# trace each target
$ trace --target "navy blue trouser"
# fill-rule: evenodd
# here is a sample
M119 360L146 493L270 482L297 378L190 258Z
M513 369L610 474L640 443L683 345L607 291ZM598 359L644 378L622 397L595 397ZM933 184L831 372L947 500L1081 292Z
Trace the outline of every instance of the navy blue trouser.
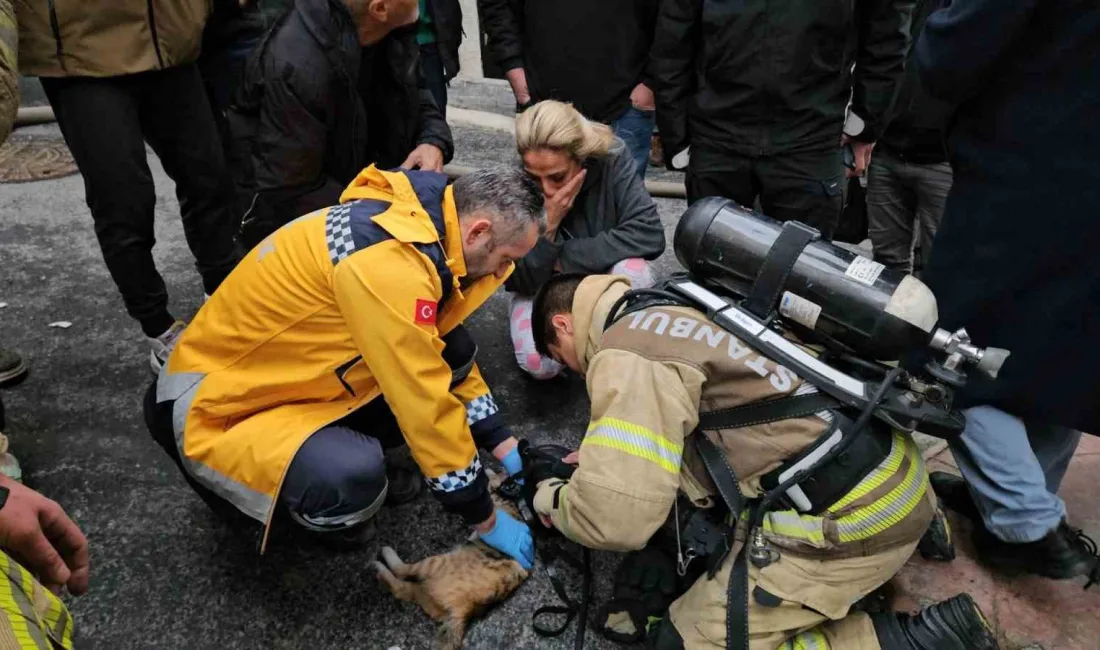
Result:
M292 460L279 495L279 509L301 526L320 532L345 529L371 519L384 502L387 488L383 449L404 444L395 419L384 399L380 397L341 420L319 430L309 437ZM247 518L232 505L193 478L182 466L171 421L172 402L156 403L156 383L147 391L144 404L146 421L152 435L179 467L189 484L216 513L232 521L240 522Z

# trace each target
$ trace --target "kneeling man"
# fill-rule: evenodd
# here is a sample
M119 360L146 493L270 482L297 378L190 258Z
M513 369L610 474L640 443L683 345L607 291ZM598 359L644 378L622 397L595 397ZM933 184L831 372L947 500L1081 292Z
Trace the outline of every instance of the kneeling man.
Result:
M569 481L526 474L538 487L532 502L537 513L566 537L591 548L624 551L642 549L667 521L681 492L681 520L701 513L712 530L732 521L728 512L713 513L738 489L747 507L731 517L742 524L729 553L720 543L709 559L711 572L702 576L664 612L640 610L625 603L622 616L613 611L603 624L614 633L643 635L648 623L650 646L661 649L742 647L745 632L752 650L807 648L910 650L970 650L996 648L996 641L972 599L964 593L915 615L851 612L852 605L890 579L906 563L931 521L935 505L920 451L909 434L876 425L834 465L827 464L797 484L812 506L807 510L783 499L762 517L760 546L770 550L749 564L740 552L745 526L765 492L785 480L781 472L802 458L818 439L855 419L846 408L821 406L782 413L775 402L818 393L815 387L729 334L699 310L677 305L629 302L608 317L631 286L625 277L559 275L550 279L535 299L531 326L539 350L586 377L592 408L590 423L579 451L579 465ZM686 529L676 538L682 563L691 559L687 544L699 538ZM643 593L646 608L652 609L652 593Z
M429 488L445 507L476 527L485 542L531 567L531 538L527 527L493 508L476 448L490 450L511 471L519 471L518 452L474 360L476 347L461 325L507 278L515 261L532 249L543 228L541 190L519 169L478 170L448 186L445 175L421 171L382 171L370 166L344 192L339 205L303 216L271 234L252 250L205 305L181 337L146 399L146 417L153 436L180 466L191 485L217 510L236 510L267 525L278 510L306 529L354 542L372 529L370 521L390 493L401 501L415 496L421 482L386 465L387 451L407 445Z

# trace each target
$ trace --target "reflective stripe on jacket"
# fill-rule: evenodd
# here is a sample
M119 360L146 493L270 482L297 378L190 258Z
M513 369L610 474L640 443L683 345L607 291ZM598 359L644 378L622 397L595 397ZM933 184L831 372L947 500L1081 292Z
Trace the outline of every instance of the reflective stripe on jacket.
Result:
M444 345L441 336L455 328L502 284L492 274L462 289L457 280L467 274L452 193L443 175L430 172L383 172L372 167L364 170L345 192L339 206L306 215L275 232L253 249L207 302L183 334L158 381L157 401L175 401L173 425L186 471L256 520L267 521L287 467L299 447L313 432L383 395L429 484L443 505L474 522L488 517L492 508L472 435L502 427L498 409L476 365L462 383L451 389L452 371L441 355Z
M762 356L695 310L678 307L649 308L626 315L605 332L602 328L611 305L630 287L622 278L591 276L581 284L572 303L577 357L583 363L592 404L591 423L580 449L579 467L568 484L539 487L535 509L551 517L555 526L571 539L592 547L621 550L641 548L666 520L680 489L699 507L713 506L716 491L690 439L695 434L700 410L717 410L816 390L788 369ZM917 541L931 518L927 473L915 444L907 434L896 433L890 454L849 493L820 516L812 517L793 511L771 512L765 524L766 534L780 546L808 556L843 557L876 553ZM809 446L828 428L828 413L704 434L723 451L747 498L760 496L760 478Z
M72 650L73 620L63 602L35 579L32 574L5 553L0 552L0 650Z

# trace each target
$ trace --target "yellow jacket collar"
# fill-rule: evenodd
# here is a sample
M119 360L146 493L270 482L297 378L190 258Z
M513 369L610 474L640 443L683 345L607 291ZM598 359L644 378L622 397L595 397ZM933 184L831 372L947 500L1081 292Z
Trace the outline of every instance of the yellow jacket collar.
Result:
M586 372L590 361L599 351L604 331L604 324L613 305L621 296L631 289L630 281L626 276L594 275L584 279L578 287L573 299L572 312L574 331L574 347L582 372Z
M403 173L379 170L374 164L359 173L340 197L341 203L363 199L371 199L391 202L393 208L374 217L374 222L399 241L407 243L439 243L446 257L446 264L454 276L456 290L460 278L465 277L467 270L464 258L460 226L451 186L445 187L442 205L445 229L442 240L407 177Z

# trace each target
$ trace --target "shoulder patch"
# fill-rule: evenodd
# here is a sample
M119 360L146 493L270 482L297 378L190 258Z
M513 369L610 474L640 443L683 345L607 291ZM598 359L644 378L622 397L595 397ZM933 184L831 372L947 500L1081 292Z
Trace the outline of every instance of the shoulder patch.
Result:
M326 215L325 226L325 236L330 258L334 265L341 261L356 250L351 227L351 203L331 207Z

